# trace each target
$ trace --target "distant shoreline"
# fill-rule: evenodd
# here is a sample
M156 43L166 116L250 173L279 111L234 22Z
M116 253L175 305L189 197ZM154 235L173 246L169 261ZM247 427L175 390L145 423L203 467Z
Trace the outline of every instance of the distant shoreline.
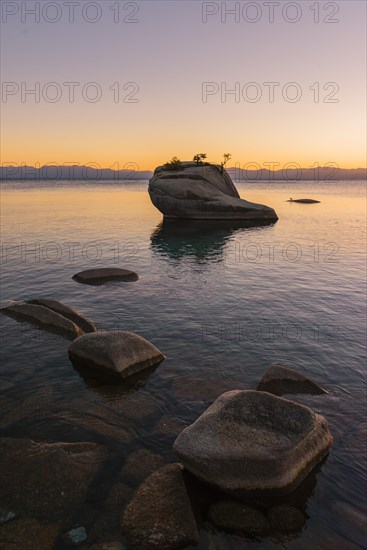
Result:
M88 166L63 166L44 166L37 168L30 166L6 166L0 167L0 181L6 182L11 181L32 181L36 182L45 181L83 181L87 182L104 181L121 182L149 180L153 176L153 171L125 170L98 169ZM367 168L348 169L331 167L307 168L289 168L285 170L270 171L266 169L256 170L246 170L235 167L226 170L235 183L263 181L270 183L274 181L308 181L335 182L349 180L367 180Z

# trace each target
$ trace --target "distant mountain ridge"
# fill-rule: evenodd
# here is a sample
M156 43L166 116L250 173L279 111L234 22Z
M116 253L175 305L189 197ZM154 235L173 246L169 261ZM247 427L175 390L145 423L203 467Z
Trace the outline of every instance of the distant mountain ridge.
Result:
M322 181L361 180L367 179L367 168L346 169L328 166L329 167L309 168L290 168L271 171L266 169L256 170L245 170L237 167L233 168L228 168L227 171L235 183L239 183L242 181L274 181L278 180L303 181Z
M0 166L0 181L20 180L39 181L43 180L92 181L106 180L115 181L129 181L150 179L154 173L149 170L142 171L133 169L114 170L107 168L100 169L89 166L49 166L45 165L37 168L30 166ZM266 169L256 170L246 170L236 167L226 169L228 173L236 184L245 181L274 181L278 180L303 181L329 181L352 180L367 180L367 168L348 169L328 167L291 169L271 171Z
M89 166L85 166L75 165L71 166L57 165L50 166L46 165L38 168L24 165L25 166L4 166L0 167L0 180L4 181L15 180L28 180L32 181L51 180L62 180L75 181L79 180L88 181L104 180L119 181L140 180L149 179L153 173L152 171L141 171L133 169L129 169L115 170L107 168L96 168Z

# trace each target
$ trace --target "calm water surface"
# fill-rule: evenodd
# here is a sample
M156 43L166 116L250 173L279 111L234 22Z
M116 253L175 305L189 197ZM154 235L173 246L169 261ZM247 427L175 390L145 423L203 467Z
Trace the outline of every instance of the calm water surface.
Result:
M209 531L203 521L201 549L278 548L301 549L318 548L356 549L366 547L361 517L366 511L366 440L365 331L366 327L365 266L365 182L286 182L237 184L241 197L274 207L280 219L274 226L248 229L220 224L213 227L198 223L162 225L161 214L153 207L146 192L147 182L125 184L109 182L84 183L46 182L36 184L18 182L2 186L2 306L10 301L46 297L66 302L96 322L98 329L119 328L134 331L151 341L168 356L164 362L133 388L107 386L74 369L67 355L68 340L1 316L2 342L1 397L4 401L1 426L2 435L37 439L102 441L114 453L113 468L103 480L104 488L112 486L116 480L133 488L139 483L120 472L127 455L143 447L173 462L172 444L179 430L196 419L219 394L232 388L254 389L271 362L279 361L314 378L330 392L325 396L293 396L326 416L335 439L328 458L310 479L303 505L308 517L306 528L292 537L247 538ZM136 283L111 283L98 287L81 285L71 280L76 271L99 266L119 266L138 271L140 278ZM133 411L122 424L129 436L123 444L87 424L91 407L108 423L103 411L114 410L128 402ZM289 198L316 197L322 203L307 205L285 202ZM82 413L83 422L71 428L78 412ZM60 422L60 416L68 418L68 424ZM50 414L51 405L58 410Z

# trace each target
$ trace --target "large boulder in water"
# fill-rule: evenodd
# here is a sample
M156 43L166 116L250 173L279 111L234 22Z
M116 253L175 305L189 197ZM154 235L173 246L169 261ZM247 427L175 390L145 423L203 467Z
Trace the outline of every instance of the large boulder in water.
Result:
M183 430L175 441L174 450L185 467L198 477L222 490L237 496L280 495L292 491L327 453L333 440L324 417L317 414L307 407L266 392L243 390L225 392L190 426Z
M226 171L222 171L220 166L212 164L206 164L198 165L193 162L183 162L180 170L167 169L167 165L157 167L150 181L148 190L152 201L158 210L167 218L172 218L218 220L239 220L253 224L262 223L271 223L276 222L278 218L274 210L267 206L246 201L241 199L230 177Z

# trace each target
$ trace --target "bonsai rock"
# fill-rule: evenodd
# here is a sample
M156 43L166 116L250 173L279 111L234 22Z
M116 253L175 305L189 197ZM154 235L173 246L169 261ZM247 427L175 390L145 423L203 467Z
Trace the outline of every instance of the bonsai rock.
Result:
M274 210L267 206L246 201L241 199L228 173L219 166L214 164L207 164L199 165L193 162L183 162L181 168L177 170L167 169L167 166L161 166L156 169L150 181L148 190L153 204L167 218L178 218L202 220L239 220L253 224L268 224L279 220Z

